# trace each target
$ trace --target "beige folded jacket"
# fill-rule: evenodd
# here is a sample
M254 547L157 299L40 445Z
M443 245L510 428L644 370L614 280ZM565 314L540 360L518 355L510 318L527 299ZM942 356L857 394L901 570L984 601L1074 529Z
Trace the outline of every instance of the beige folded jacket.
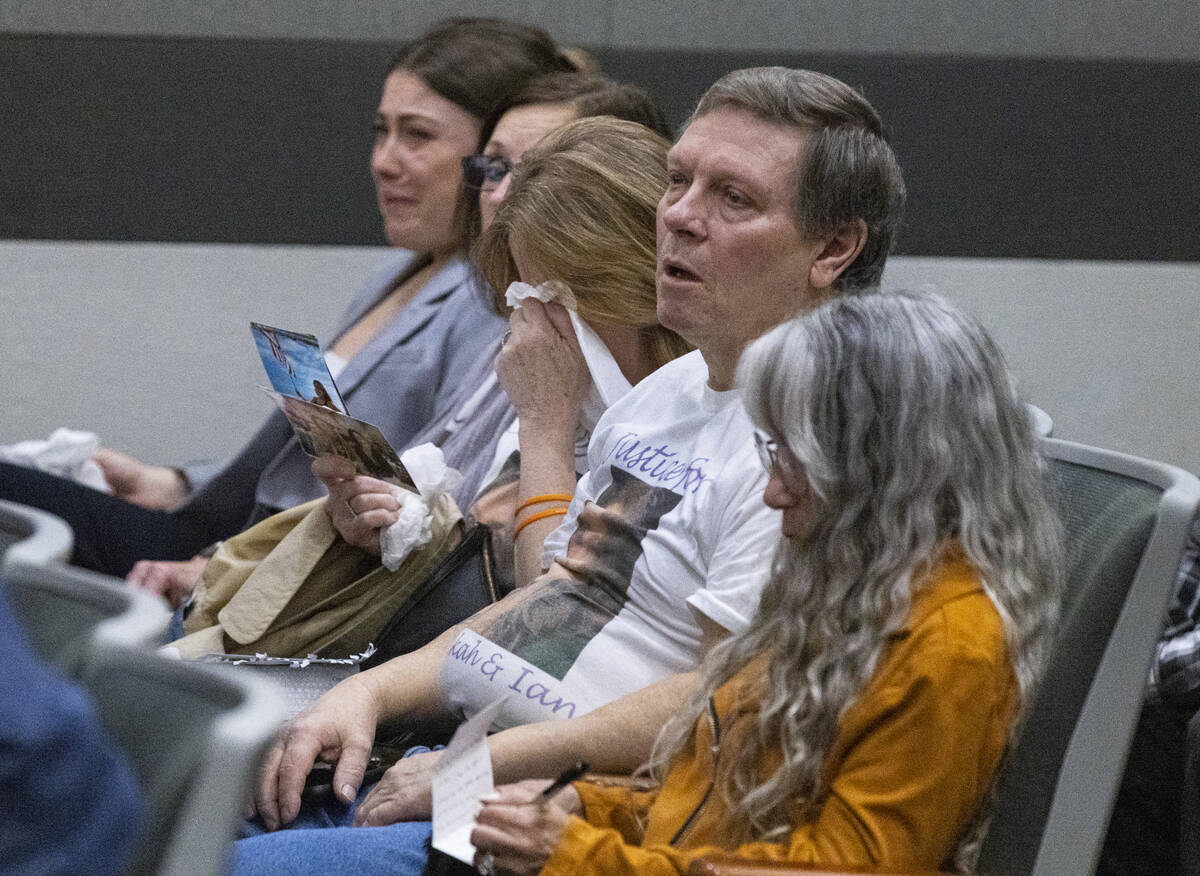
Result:
M414 550L394 573L383 566L378 557L347 544L336 533L320 498L272 516L223 543L208 563L196 588L193 608L184 622L185 636L172 643L185 658L208 653L259 653L281 657L343 657L362 652L438 563L461 540L461 513L450 496L440 495L431 503L433 536L427 545Z

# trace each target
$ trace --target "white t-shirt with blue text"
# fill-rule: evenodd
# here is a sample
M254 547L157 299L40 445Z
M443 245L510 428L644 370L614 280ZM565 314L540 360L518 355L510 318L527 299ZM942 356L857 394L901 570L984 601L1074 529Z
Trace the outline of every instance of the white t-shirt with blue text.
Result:
M698 612L733 633L746 628L755 611L780 535L780 516L762 503L766 477L753 443L753 427L736 391L716 392L707 385L708 369L699 353L691 353L654 372L602 415L588 450L589 471L579 482L565 520L545 541L545 558L568 570L572 576L548 575L503 600L513 606L491 621L461 634L444 663L441 682L449 705L468 716L504 694L510 699L493 726L500 727L580 714L672 674L696 668L701 636Z

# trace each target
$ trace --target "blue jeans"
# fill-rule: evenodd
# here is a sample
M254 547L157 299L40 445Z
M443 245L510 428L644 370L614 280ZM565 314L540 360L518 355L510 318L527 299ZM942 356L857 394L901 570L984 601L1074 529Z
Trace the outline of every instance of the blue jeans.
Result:
M373 786L362 788L353 804L332 803L323 805L304 804L297 819L284 829L271 833L265 831L258 820L247 822L241 839L234 843L229 876L325 876L330 873L351 876L369 876L374 873L404 876L420 876L426 861L431 826L430 822L403 822L381 827L352 827L354 813ZM431 750L422 745L405 751L405 756Z

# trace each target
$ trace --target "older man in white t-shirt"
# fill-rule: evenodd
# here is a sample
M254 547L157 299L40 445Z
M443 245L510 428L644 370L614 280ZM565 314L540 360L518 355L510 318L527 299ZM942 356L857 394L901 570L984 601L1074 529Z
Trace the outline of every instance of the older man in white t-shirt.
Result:
M334 791L344 802L355 800L378 722L391 719L437 723L468 715L505 693L509 698L498 724L514 728L490 737L495 774L499 781L552 773L581 755L598 770L627 771L644 761L656 731L687 694L698 660L713 641L749 623L779 534L777 517L761 503L766 476L756 458L750 425L733 388L738 357L747 343L769 328L832 294L878 284L904 201L904 184L877 115L865 100L844 83L810 71L760 67L727 74L707 92L668 158L669 181L658 211L658 315L698 349L647 377L600 419L589 448L589 472L579 483L566 520L546 540L547 573L422 648L341 683L291 726L269 757L256 796L257 809L270 830L295 818L305 777L317 758L336 763ZM357 824L381 825L428 815L429 756L401 760L359 805Z

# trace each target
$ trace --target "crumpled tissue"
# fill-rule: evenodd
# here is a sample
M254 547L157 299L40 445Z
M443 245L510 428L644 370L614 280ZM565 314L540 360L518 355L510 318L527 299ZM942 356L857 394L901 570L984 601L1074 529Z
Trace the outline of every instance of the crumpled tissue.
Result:
M456 512L452 493L462 484L462 476L457 470L446 465L441 449L428 442L409 449L399 456L417 488L417 492L389 483L389 488L401 505L397 521L380 532L381 563L390 571L395 571L412 551L428 543L432 537L434 513ZM446 502L453 508L445 508Z
M0 446L0 461L33 468L73 480L106 493L112 492L98 464L92 458L100 446L99 438L95 433L58 427L46 440L28 440L5 446Z
M523 300L532 297L544 303L555 301L567 309L592 381L588 396L583 405L582 415L586 429L590 433L604 411L630 391L631 386L602 340L578 315L576 299L571 289L562 281L550 280L535 287L519 281L511 283L506 292L506 304L512 308L519 307Z

